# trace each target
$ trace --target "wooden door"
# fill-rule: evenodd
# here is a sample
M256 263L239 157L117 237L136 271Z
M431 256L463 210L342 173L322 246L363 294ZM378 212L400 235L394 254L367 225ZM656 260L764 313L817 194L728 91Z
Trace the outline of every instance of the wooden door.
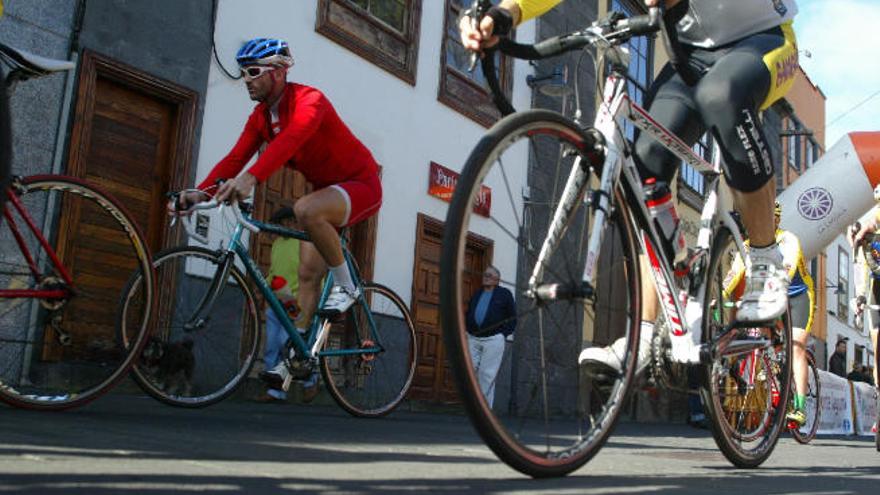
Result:
M439 318L439 267L442 236L444 226L442 222L420 214L418 218L413 279L412 313L416 328L418 347L418 364L410 394L410 398L448 402L458 402L454 381L446 355ZM468 236L465 255L464 297L469 297L480 286L482 270L491 263L493 243L489 240L472 234Z
M75 118L71 138L69 167L65 173L87 180L117 199L137 223L152 251L160 250L166 243L167 221L165 213L165 195L168 190L182 188L188 181L197 93L86 51L80 73ZM59 246L65 265L89 275L77 278L82 293L98 292L103 288L120 288L125 286L133 267L108 255L122 239L102 237L102 229L87 212L75 206L62 212L59 239L63 239L64 246ZM75 321L66 326L88 336L77 340L102 341L115 338L113 325L90 325L88 321L95 311L108 314L99 321L112 321L111 313L117 310L111 303L94 308L70 308L64 318ZM46 339L43 356L48 359L60 358L62 350L54 339Z

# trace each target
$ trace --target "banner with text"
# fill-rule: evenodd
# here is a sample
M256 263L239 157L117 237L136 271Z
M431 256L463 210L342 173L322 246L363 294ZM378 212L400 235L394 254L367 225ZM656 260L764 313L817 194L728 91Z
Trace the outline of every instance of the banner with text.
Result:
M820 422L817 434L830 434L834 435L854 433L853 423L852 400L850 383L845 379L819 369L821 387L820 392Z
M872 430L873 424L877 420L878 414L877 392L875 387L867 383L859 382L852 382L853 391L855 426L855 433L858 435L873 435Z

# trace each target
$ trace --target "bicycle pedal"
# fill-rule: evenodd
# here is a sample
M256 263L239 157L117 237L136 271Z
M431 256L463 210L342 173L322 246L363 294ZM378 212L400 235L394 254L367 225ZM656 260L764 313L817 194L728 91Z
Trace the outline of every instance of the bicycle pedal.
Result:
M290 388L290 386L293 381L293 376L292 374L288 374L283 381L281 387L284 392L288 392Z

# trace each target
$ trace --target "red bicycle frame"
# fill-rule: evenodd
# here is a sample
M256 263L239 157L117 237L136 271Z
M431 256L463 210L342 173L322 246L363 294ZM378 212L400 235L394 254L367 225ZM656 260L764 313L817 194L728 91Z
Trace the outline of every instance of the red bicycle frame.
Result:
M49 257L57 273L68 287L63 289L0 289L0 298L24 298L61 299L69 297L72 292L73 281L68 271L62 264L55 251L37 227L33 219L11 187L7 192L7 205L12 205ZM12 209L7 207L4 211L3 215L15 239L21 253L25 259L34 278L39 284L44 280L45 276L39 269L33 256L27 246L23 235L11 212Z

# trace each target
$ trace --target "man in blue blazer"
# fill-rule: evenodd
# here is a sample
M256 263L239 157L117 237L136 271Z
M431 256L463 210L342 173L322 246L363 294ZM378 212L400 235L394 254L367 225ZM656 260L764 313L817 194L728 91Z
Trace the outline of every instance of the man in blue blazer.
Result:
M470 355L483 393L490 407L493 405L496 379L503 357L506 337L513 334L516 326L516 308L514 299L510 290L498 286L500 279L500 271L493 266L488 266L482 274L482 287L470 299L466 316Z

